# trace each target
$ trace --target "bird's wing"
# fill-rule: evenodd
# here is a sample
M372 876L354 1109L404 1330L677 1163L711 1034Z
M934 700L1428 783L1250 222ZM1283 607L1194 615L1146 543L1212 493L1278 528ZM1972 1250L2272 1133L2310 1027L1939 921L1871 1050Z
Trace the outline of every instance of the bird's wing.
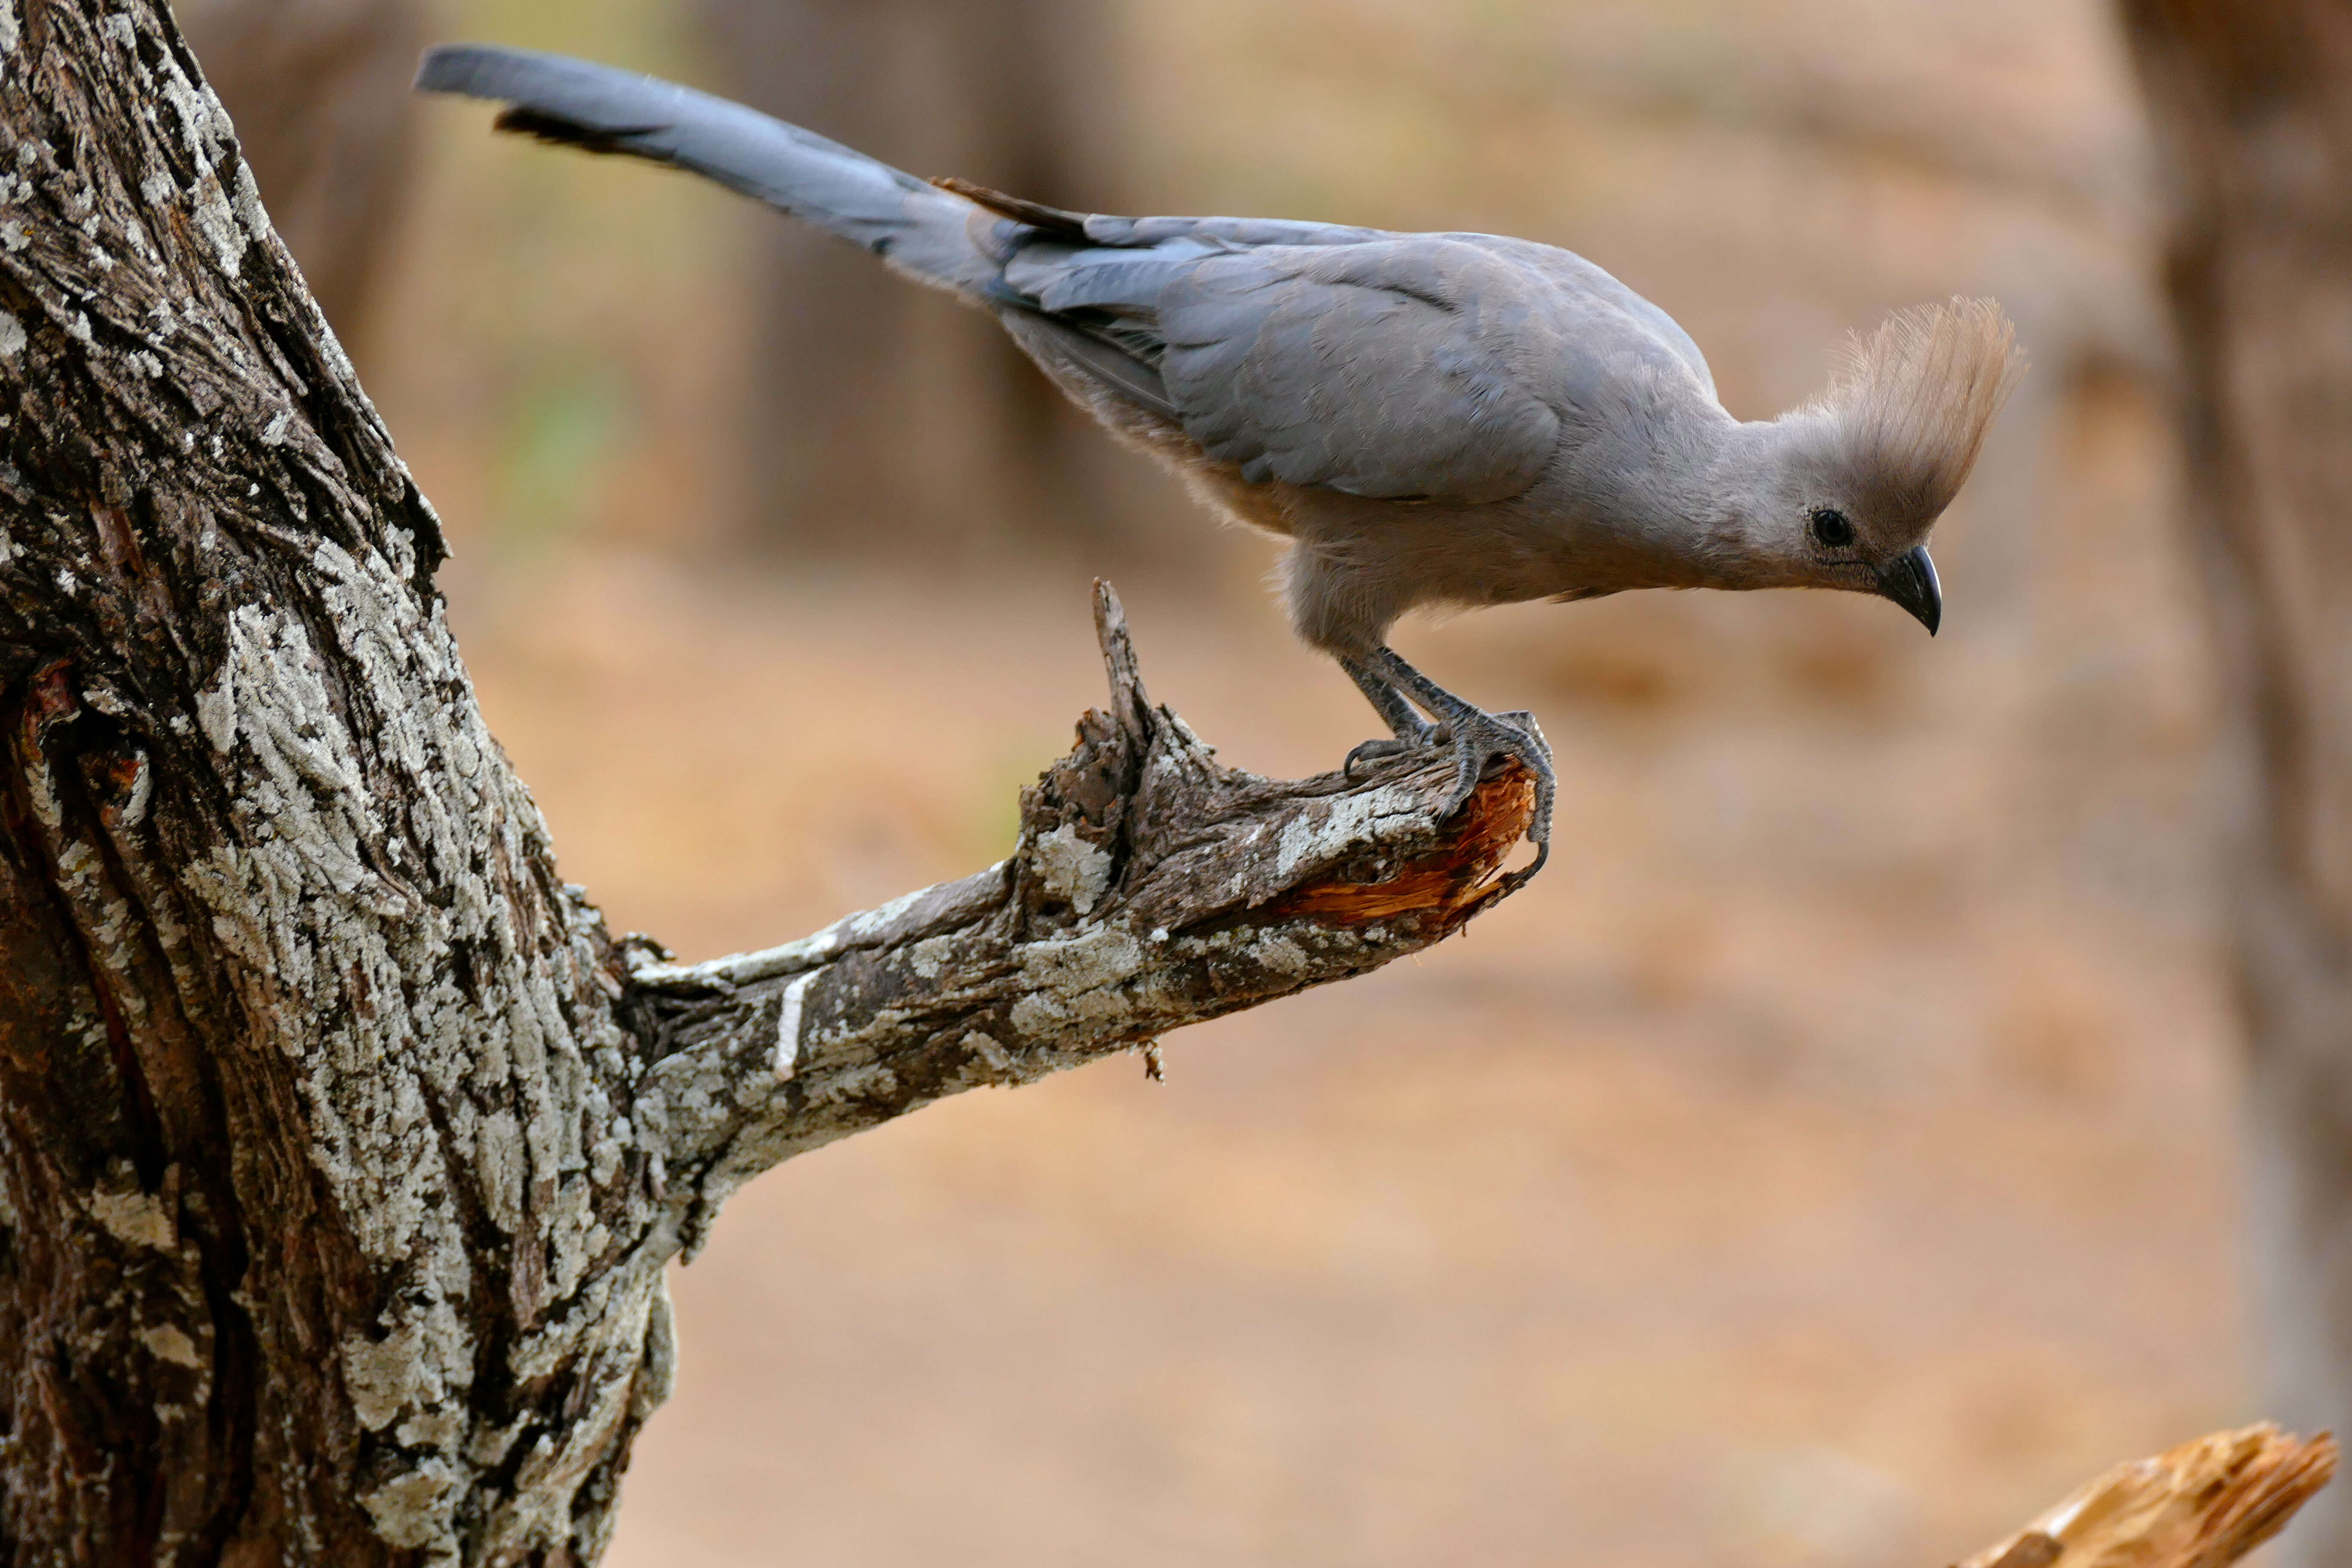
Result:
M1542 395L1544 375L1526 363L1517 333L1544 304L1542 279L1462 238L1265 224L1265 237L1223 232L1244 226L1222 220L1115 220L1142 232L1100 235L1109 247L1041 247L1012 260L1005 279L1045 310L1131 334L1130 351L1152 361L1178 423L1211 458L1237 466L1245 480L1325 488L1364 497L1497 501L1525 492L1549 461L1559 439L1560 416Z
M897 270L1004 313L1024 344L1129 405L1177 425L1213 459L1233 464L1252 482L1279 480L1372 497L1499 500L1526 491L1551 459L1566 421L1584 420L1591 394L1626 360L1671 361L1713 393L1696 349L1664 313L1570 252L1490 236L1398 234L1299 221L1222 217L1122 217L1045 207L957 181L924 182L799 128L680 86L582 61L482 45L429 50L418 87L506 102L499 127L601 153L625 153L691 170L868 247Z

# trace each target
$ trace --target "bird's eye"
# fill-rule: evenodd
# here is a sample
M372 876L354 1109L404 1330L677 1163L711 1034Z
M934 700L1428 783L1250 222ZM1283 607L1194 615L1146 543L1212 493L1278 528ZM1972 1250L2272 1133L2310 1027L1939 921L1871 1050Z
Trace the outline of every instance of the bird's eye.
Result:
M1844 514L1834 509L1820 508L1811 513L1811 533L1822 545L1831 548L1842 548L1851 544L1855 537L1854 529Z

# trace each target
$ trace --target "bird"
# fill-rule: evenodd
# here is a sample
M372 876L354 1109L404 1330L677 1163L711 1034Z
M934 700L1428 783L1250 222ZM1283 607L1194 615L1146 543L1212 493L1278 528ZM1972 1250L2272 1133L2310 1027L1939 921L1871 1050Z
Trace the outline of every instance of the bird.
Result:
M1442 821L1508 760L1534 778L1531 876L1548 858L1556 785L1550 745L1529 712L1489 712L1441 687L1389 647L1389 630L1408 611L1587 599L1642 588L1822 588L1881 595L1937 632L1943 595L1926 541L1973 468L1991 423L2025 366L2011 324L1994 300L1964 298L1899 310L1852 342L1822 393L1775 418L1743 422L1723 407L1704 354L1667 312L1579 254L1531 240L1476 233L1412 233L1279 218L1108 216L1055 208L952 177L921 179L805 130L687 86L567 57L486 45L450 45L424 54L416 88L502 104L494 128L592 153L626 155L693 172L866 248L896 272L990 312L1051 381L1114 435L1171 468L1210 510L1289 541L1278 577L1295 632L1346 671L1391 731L1349 752L1345 772L1380 757L1449 750L1454 768Z

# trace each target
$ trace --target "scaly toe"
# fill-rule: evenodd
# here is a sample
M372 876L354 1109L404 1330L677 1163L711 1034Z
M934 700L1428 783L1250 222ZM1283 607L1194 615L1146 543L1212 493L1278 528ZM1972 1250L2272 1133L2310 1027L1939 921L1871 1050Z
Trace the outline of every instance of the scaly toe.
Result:
M1457 748L1455 779L1440 816L1441 820L1449 818L1463 808L1482 781L1486 765L1492 759L1491 755L1483 753L1475 745L1462 744Z
M1426 749L1429 741L1406 738L1377 738L1360 743L1348 753L1343 763L1343 775L1351 778L1358 764L1412 753Z
M1534 714L1527 710L1513 710L1496 714L1493 717L1514 727L1528 736L1548 759L1551 754L1551 749Z
M1505 759L1517 760L1535 776L1537 796L1535 818L1531 823L1529 837L1540 844L1548 840L1554 774L1549 748L1529 715L1475 715L1464 717L1453 726L1456 735L1456 778L1444 815L1450 816L1462 807L1482 779L1498 773ZM1514 721L1525 718L1525 726Z

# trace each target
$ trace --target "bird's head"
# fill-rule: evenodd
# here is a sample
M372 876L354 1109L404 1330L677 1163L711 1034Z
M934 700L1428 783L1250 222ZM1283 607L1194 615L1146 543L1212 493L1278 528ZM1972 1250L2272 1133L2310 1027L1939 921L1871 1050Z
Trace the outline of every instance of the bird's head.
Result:
M1957 299L1948 303L1902 310L1853 343L1825 394L1764 427L1771 457L1756 471L1744 531L1775 585L1825 587L1872 594L1892 599L1935 632L1941 619L1940 588L1926 546L1927 535L1970 471L1992 419L2025 367L2011 323L1991 300Z

